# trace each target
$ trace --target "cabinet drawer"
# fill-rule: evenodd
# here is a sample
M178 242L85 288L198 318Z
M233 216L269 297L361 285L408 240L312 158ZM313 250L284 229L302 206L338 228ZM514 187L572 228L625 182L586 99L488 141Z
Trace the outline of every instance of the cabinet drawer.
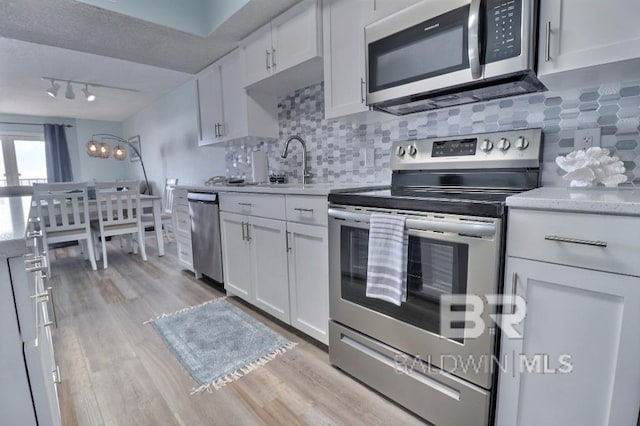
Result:
M235 193L219 193L220 210L228 212L275 219L282 220L286 220L285 201L285 195L259 194Z
M187 201L188 192L187 190L179 189L174 189L173 194L173 207L175 208L181 206L187 207L188 209L188 199Z
M187 266L191 268L193 264L193 255L192 251L191 240L179 235L176 236L177 244L178 256L179 260L183 262Z
M326 226L328 222L327 213L327 198L322 196L295 196L287 195L286 200L286 219L289 221L309 224L322 225Z
M185 235L189 235L189 239L190 237L191 229L190 218L189 214L188 209L186 211L182 210L175 210L175 219L176 223L175 224L177 233L181 233Z
M620 216L585 214L512 209L509 213L507 248L507 255L590 269L640 276L640 265L637 254L640 249L640 218Z

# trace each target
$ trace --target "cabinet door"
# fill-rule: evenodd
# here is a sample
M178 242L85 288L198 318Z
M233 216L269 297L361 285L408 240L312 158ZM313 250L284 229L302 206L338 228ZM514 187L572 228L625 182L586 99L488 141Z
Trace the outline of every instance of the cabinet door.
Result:
M273 43L272 60L273 72L279 72L310 59L321 55L319 47L319 9L316 0L306 0L290 9L272 21L272 37Z
M506 356L509 370L500 374L498 390L497 426L570 425L635 425L638 420L640 401L640 344L637 327L640 322L640 278L581 269L546 263L509 257L507 262L505 295L514 291L526 300L526 320L516 328L522 333L523 339L508 338L503 330L500 361ZM564 367L564 373L557 371L562 355L571 367L570 372ZM548 367L547 374L535 372Z
M355 1L351 0L330 0L325 3L323 13L324 35L325 115L327 119L368 111L366 104L366 77L364 27L374 16L374 0Z
M206 145L217 141L218 137L216 130L216 126L223 122L222 95L220 70L219 67L215 67L197 80L198 115L198 120L200 141L200 145Z
M251 225L250 234L254 277L255 301L256 306L284 322L289 323L289 289L287 265L286 234L286 222L277 220L254 217L250 217Z
M223 258L224 282L224 286L227 291L248 301L253 303L252 292L252 256L251 244L247 237L247 227L248 220L247 216L225 212L220 212L221 230L221 239Z
M597 0L541 0L540 7L539 49L538 72L539 76L640 57L640 26L637 21L640 16L640 3L636 0L616 0L612 2Z
M243 137L248 136L247 109L247 95L241 81L239 51L237 50L229 54L222 60L220 65L222 86L222 101L224 114L224 122L220 129L222 140L231 140Z
M257 30L240 43L241 67L242 67L245 87L264 79L272 74L272 62L271 57L272 53L271 24L269 23Z
M297 224L289 222L287 226L289 250L289 283L291 303L291 325L323 343L328 344L329 298L328 255L328 232L327 227Z

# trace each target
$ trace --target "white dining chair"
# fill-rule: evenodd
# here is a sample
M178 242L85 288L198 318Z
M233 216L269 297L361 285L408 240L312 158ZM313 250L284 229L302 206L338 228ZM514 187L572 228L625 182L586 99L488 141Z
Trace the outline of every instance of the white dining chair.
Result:
M55 243L78 241L85 257L89 259L93 270L97 270L95 254L90 223L88 200L88 190L87 183L56 183L52 184L33 184L33 197L37 211L43 236L43 246L46 253L49 258L49 245Z
M166 178L163 196L163 212L161 215L161 219L163 230L163 235L170 241L169 235L174 233L173 212L173 192L178 183L178 178ZM142 217L143 226L146 227L155 225L153 213L144 213Z
M91 223L97 245L99 238L101 242L104 269L108 268L106 238L112 236L127 236L131 247L133 238L137 237L142 259L147 261L144 239L144 230L141 220L142 209L140 204L139 181L120 181L116 182L95 182L98 217L98 221L94 220Z

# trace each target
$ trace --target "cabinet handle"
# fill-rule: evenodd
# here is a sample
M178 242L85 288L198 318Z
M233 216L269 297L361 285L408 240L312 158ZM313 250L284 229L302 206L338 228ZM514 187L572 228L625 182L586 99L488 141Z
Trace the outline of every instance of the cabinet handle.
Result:
M199 81L197 78L196 82L196 86L197 104L198 107L197 120L199 136L200 140L204 139L203 138L202 121L201 113L202 114L201 108L200 97Z
M252 241L251 240L250 231L249 225L250 226L249 222L246 222L246 237L248 242Z
M242 228L242 238L244 242L246 240L245 227L245 222L242 222L241 226Z
M250 203L242 202L238 202L238 205L243 206L250 207L253 205Z
M272 69L271 68L270 58L271 54L268 50L265 51L266 69L268 70Z
M314 213L314 209L304 208L294 208L295 211L304 212Z
M219 123L218 126L218 135L219 137L223 137L224 135L224 123Z
M61 378L59 365L56 365L56 367L52 372L52 378L54 383L56 384L60 384L61 382Z
M511 314L515 314L516 306L515 302L515 298L517 295L518 275L514 272L512 276L512 295Z
M562 242L576 244L607 248L607 242L602 241L584 240L564 237L552 235L546 235L544 238L545 240L552 241Z
M361 83L360 81L361 89L361 103L365 104L366 103L366 99L365 92L366 86L364 78L361 78Z
M546 26L546 30L545 51L545 62L549 62L550 60L550 46L551 40L550 42L551 36L551 21L547 21Z
M50 302L52 309L53 324L56 329L58 328L56 310L55 303L53 295L53 289L51 286L47 288L46 292L48 297L48 301Z
M292 250L291 245L290 247L289 239L291 232L288 231L285 233L286 237L286 251L288 252Z
M272 48L271 63L273 68L275 68L277 64L276 63L276 49Z
M219 136L218 131L218 125L216 122L214 125L214 131L215 137L218 137Z

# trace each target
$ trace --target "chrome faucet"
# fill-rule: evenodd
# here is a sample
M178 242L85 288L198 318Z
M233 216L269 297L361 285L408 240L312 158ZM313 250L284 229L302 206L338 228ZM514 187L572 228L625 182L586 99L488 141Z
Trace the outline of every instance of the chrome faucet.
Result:
M287 158L289 145L292 140L296 140L300 142L302 146L303 154L302 164L303 170L303 184L307 184L309 180L312 176L307 167L307 151L306 144L303 138L299 134L294 134L287 139L281 154L281 158Z

